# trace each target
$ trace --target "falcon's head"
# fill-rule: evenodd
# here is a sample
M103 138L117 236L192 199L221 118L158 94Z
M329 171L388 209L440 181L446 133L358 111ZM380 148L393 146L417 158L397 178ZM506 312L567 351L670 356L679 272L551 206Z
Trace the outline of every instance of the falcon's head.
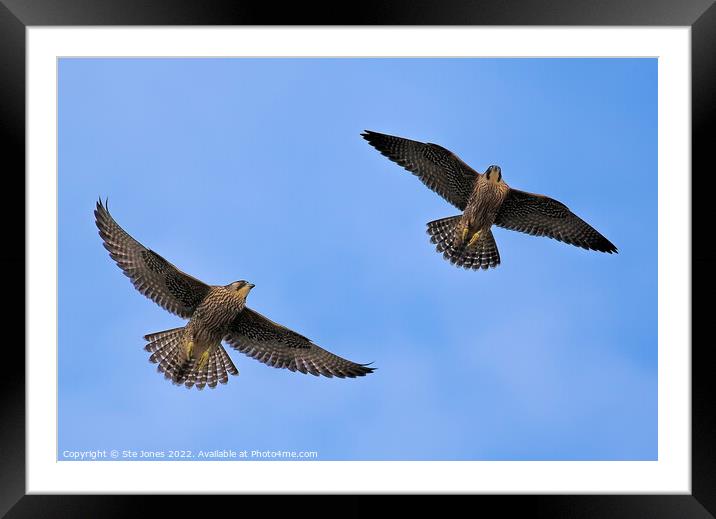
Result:
M502 182L502 176L500 167L495 165L491 165L485 173L486 179L494 183L498 183Z
M255 285L248 282L244 280L239 280L241 281L236 281L230 284L225 287L229 290L235 292L241 297L245 298L248 294L255 286Z

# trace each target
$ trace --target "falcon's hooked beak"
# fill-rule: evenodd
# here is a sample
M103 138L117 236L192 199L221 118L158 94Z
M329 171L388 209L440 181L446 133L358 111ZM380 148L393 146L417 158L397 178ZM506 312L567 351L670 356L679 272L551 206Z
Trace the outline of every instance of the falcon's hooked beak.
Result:
M491 165L487 170L485 174L487 179L488 180L495 183L499 183L502 179L501 168L495 165Z
M245 283L237 289L237 291L238 295L245 298L248 294L255 286L254 284L250 283Z

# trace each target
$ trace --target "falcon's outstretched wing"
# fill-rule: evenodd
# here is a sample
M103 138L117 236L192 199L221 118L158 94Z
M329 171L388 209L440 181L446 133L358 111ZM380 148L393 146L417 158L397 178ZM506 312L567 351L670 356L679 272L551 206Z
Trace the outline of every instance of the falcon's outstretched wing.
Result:
M450 151L436 144L420 142L366 130L362 135L371 145L384 155L414 174L427 186L459 209L464 211L476 180L480 174L470 167Z
M587 249L610 253L617 252L617 248L607 239L592 227L570 211L564 204L545 196L512 189L511 188L497 215L495 225L508 229L538 236L545 236Z
M337 356L319 347L306 338L272 321L260 314L248 308L244 308L231 325L229 334L223 339L235 349L272 367L281 368L330 377L349 378L363 376L375 370L363 364L355 363Z
M106 206L99 200L94 213L99 233L111 257L130 279L137 290L167 310L184 318L189 318L199 304L209 292L209 286L197 279L183 272L156 253L140 244L121 228L111 216Z

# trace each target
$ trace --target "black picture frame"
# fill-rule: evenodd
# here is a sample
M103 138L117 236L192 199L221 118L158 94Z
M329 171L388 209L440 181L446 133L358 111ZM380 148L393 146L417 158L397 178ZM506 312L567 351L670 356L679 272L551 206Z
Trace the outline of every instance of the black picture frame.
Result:
M6 169L3 178L6 194L2 206L6 242L0 262L5 270L4 285L14 298L6 305L5 342L3 350L4 374L1 378L0 477L0 514L9 517L98 517L135 515L146 496L25 496L25 354L19 344L25 333L16 325L21 319L17 294L24 293L25 265L25 227L17 224L18 214L25 214L25 28L29 26L106 25L456 25L691 26L692 65L692 187L698 177L699 189L692 189L692 237L703 236L711 219L705 205L709 190L702 187L713 168L712 138L716 108L716 7L713 0L445 0L428 2L412 0L386 1L364 0L330 9L323 3L297 2L280 5L244 1L188 0L0 0L0 112ZM711 400L715 388L708 356L712 341L697 340L711 306L694 304L699 295L713 294L716 247L711 240L692 240L692 289L692 493L688 495L472 496L481 507L488 503L500 507L500 514L527 512L530 517L714 517L716 510L716 410ZM356 516L374 511L373 496L349 496L337 504L324 501L319 510ZM190 503L205 513L222 505L217 502L207 509L206 502L179 496L161 499L165 514L195 513ZM314 508L304 504L305 498L292 497L290 501L270 498L272 513ZM254 504L265 507L265 497L242 497L242 509ZM210 497L225 502L236 497ZM425 507L423 500L414 500L415 506Z

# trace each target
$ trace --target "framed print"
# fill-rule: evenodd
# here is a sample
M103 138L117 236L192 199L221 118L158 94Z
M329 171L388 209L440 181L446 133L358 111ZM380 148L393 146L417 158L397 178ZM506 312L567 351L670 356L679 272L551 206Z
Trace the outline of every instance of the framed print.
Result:
M586 516L707 516L715 510L709 374L693 316L704 309L691 303L691 278L710 264L714 252L691 238L703 224L693 172L704 168L711 116L716 10L706 2L659 10L605 6L598 14L570 5L551 13L455 2L436 12L392 3L346 20L238 12L235 5L183 3L172 10L99 1L95 6L4 2L7 139L25 177L25 252L5 255L7 268L25 266L26 348L9 374L6 416L3 486L10 516L41 515L63 506L85 515L108 506L122 514L137 498L69 496L73 494L418 494L501 494L506 507L527 506L545 516L561 516L578 507ZM350 500L353 511L367 498Z

